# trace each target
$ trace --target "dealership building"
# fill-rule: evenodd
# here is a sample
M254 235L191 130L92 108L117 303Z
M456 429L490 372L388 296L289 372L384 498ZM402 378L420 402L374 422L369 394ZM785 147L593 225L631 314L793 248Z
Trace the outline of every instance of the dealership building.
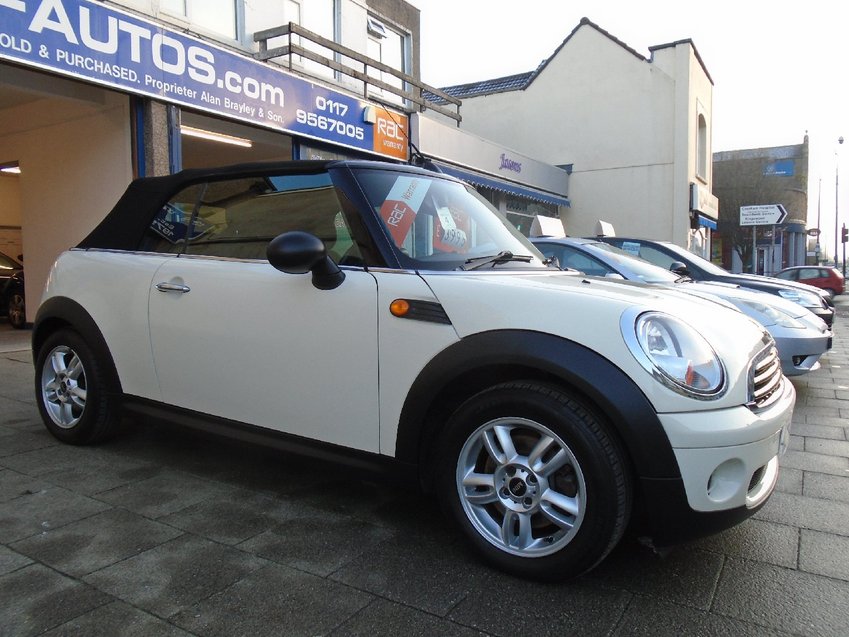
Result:
M415 149L436 159L440 169L470 182L527 233L538 214L556 220L569 205L569 169L544 162L461 130L461 102L419 81L419 11L409 3L387 0L129 0L108 3L85 0L1 0L0 5L0 252L25 255L27 299L38 299L54 258L77 243L103 218L133 178L171 173L181 169L266 160L361 158L397 162L413 161ZM28 302L28 320L32 321L38 303ZM441 95L438 104L422 96Z

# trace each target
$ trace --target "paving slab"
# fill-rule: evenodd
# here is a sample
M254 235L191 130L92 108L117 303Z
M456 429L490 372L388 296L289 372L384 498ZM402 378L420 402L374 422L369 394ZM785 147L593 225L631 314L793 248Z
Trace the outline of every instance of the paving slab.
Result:
M815 635L823 637L845 637L849 619L849 583L793 570L751 561L730 558L723 570L712 609L717 613L768 628L804 635Z
M8 574L34 563L33 560L5 546L0 546L0 576Z
M396 535L365 553L332 575L331 579L384 598L443 618L474 590L485 587L484 583L491 571L474 558L464 544L445 544L421 537Z
M461 624L457 622L424 613L403 605L378 598L328 634L332 637L373 637L377 635L413 637L432 637L436 635L443 637L477 637L491 634Z
M64 637L73 636L96 637L175 637L192 637L192 633L187 632L165 621L122 602L114 602L96 608L53 629L43 633L43 637Z
M736 637L790 637L797 634L766 627L717 614L649 598L636 596L631 602L613 634L618 637L680 637L686 635Z
M755 519L749 519L743 523L719 534L702 539L692 544L693 546L720 554L748 559L790 568L797 568L799 549L799 531L796 527Z
M230 637L234 635L304 637L327 634L340 626L370 604L374 598L370 595L307 573L276 564L271 564L242 578L231 587L196 603L173 616L170 621L195 634L211 637ZM374 634L386 634L378 627Z
M11 544L11 548L65 574L79 577L121 561L182 535L180 530L145 518L123 509L111 509L79 521L70 523L56 529L51 529Z
M810 472L805 474L803 491L804 495L816 498L837 500L842 502L849 503L849 475L846 477L829 475Z
M96 514L108 509L109 505L58 487L47 488L0 503L0 542L8 544L39 533L51 530Z
M810 573L819 574L849 582L849 528L845 536L806 530L802 530L799 554L799 568Z
M108 595L78 580L64 576L40 564L34 564L0 577L0 616L3 635L22 636L36 635L67 622L111 601Z
M163 618L169 617L231 586L252 572L264 566L267 562L251 555L213 542L190 536L182 536L95 572L81 579L94 587L135 606Z
M297 514L266 531L238 545L240 549L270 560L324 577L337 571L393 535L390 530L352 518L338 516L315 510L314 512Z
M703 609L709 609L712 600L717 580L722 569L723 555L688 545L675 546L668 553L661 555L627 540L621 544L585 579L605 588L628 591L638 595L651 597Z
M584 580L559 585L535 587L531 598L527 598L528 592L526 581L491 573L480 586L476 586L449 614L449 619L492 634L505 635L609 635L621 619L632 597L630 592L599 587ZM504 600L525 599L526 603L504 603Z

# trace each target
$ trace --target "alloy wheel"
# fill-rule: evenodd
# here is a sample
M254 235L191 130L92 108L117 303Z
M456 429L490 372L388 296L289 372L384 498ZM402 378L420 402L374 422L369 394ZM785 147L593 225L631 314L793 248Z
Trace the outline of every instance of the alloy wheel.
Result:
M84 413L87 395L87 383L85 370L78 355L69 347L61 345L54 348L44 361L41 376L42 400L49 416L58 427L68 430L78 424Z
M539 557L556 552L569 543L578 531L586 511L586 487L584 477L576 457L565 443L552 430L537 422L521 418L501 418L485 423L468 438L459 455L456 474L456 484L462 506L470 522L480 534L499 549L520 557Z

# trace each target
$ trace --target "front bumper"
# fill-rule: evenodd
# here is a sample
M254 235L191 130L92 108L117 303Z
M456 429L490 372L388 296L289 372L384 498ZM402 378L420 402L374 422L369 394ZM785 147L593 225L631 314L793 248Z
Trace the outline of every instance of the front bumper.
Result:
M832 335L830 331L814 336L803 333L813 331L809 330L793 330L804 335L785 335L773 334L780 357L782 371L785 376L794 376L804 374L820 368L819 358L832 347Z
M765 503L775 487L778 477L778 459L787 446L796 390L788 380L782 380L781 397L764 410L754 410L744 406L712 411L666 414L658 415L670 441L680 470L680 478L641 478L646 530L656 546L663 546L714 533L732 526L752 515Z

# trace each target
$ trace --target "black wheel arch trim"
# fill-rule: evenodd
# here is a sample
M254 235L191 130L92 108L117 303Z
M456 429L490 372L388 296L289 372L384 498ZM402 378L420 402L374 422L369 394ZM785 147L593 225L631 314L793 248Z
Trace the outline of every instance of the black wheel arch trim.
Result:
M116 385L107 389L112 393L121 394L122 390L120 381L114 361L105 339L96 322L82 305L70 298L58 296L47 299L39 308L33 325L32 336L32 343L33 361L37 359L39 349L52 332L62 327L68 327L74 330L83 338L106 369L108 378L113 379Z
M680 478L680 471L670 443L653 407L640 389L621 369L599 354L575 342L549 334L516 330L496 330L466 337L435 356L420 373L411 387L401 413L397 435L395 457L400 461L428 466L438 431L450 413L465 399L489 386L509 380L545 380L569 388L597 409L621 439L638 476L657 478Z

